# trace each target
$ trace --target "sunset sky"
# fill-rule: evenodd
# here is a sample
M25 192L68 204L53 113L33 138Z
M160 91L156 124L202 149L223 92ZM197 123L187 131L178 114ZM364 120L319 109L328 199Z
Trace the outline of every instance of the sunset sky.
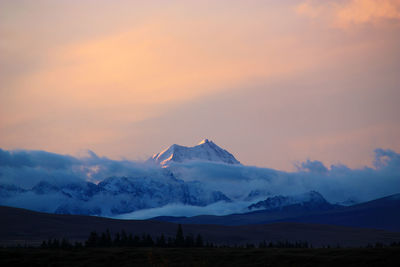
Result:
M244 164L291 170L294 163L308 159L319 159L327 165L341 163L354 167L372 165L374 148L400 150L400 0L316 0L244 1L228 0L210 1L36 0L1 0L0 5L0 149L33 149L80 156L88 149L100 155L115 159L142 160L174 143L193 146L206 137L231 152Z

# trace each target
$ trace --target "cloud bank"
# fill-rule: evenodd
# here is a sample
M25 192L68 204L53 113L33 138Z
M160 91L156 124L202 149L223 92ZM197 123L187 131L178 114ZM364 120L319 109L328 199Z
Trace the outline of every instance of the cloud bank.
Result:
M388 149L375 149L374 167L366 167L358 169L351 169L344 165L333 165L328 168L320 161L310 159L296 165L298 171L288 172L251 166L222 164L209 162L189 161L189 162L173 164L167 169L141 162L111 160L89 151L87 156L80 158L41 151L29 151L23 150L9 151L0 149L0 205L9 205L51 212L63 205L78 205L72 199L65 196L65 189L62 194L56 187L64 187L76 192L73 185L84 186L101 182L110 177L133 177L129 179L143 179L150 188L160 187L170 183L173 187L184 184L196 184L194 195L209 192L220 191L232 201L217 201L209 205L196 206L184 204L175 199L163 206L155 202L150 205L151 209L134 210L118 218L127 218L142 219L161 215L190 216L204 214L221 215L244 212L248 205L269 196L298 194L313 190L318 191L329 201L333 203L350 201L361 202L371 200L400 192L400 154ZM110 216L110 214L103 214L101 210L105 207L109 210L128 206L130 199L127 195L98 195L89 200L83 197L79 197L80 204L88 210L100 209L96 214ZM151 202L153 198L149 197L142 200ZM166 178L165 173L176 178ZM159 192L157 198L162 198L163 194ZM122 213L124 208L119 208L117 212Z
M132 176L136 177L145 176L155 176L163 170L154 167L142 162L138 162L123 160L112 160L105 157L99 157L93 151L88 151L88 155L80 158L41 151L19 150L15 150L9 151L0 149L0 183L5 184L12 184L27 189L42 181L49 182L56 185L62 185L79 182L92 182L97 183L109 177L116 176Z

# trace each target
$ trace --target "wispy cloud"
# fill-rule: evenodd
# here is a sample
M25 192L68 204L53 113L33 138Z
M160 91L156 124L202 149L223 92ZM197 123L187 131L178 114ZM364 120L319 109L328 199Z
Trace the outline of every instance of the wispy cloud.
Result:
M379 1L373 0L331 0L327 1L307 0L297 6L297 12L302 15L308 16L308 17L328 20L334 27L347 28L356 25L364 24L368 23L377 24L387 21L393 21L399 24L400 16L400 0L383 0Z

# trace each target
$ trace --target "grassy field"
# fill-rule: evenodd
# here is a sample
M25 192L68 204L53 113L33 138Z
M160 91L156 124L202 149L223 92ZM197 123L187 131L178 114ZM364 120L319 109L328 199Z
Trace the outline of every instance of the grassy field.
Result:
M64 250L53 250L29 248L2 248L0 252L0 266L342 266L400 266L400 248L364 249L261 249L214 248L194 248L190 249L168 248L103 248Z

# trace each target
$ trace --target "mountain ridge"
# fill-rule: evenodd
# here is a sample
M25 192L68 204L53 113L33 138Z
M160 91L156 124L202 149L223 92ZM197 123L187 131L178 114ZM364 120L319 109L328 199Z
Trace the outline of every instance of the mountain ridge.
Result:
M207 139L204 139L195 146L189 147L174 144L160 152L153 155L149 160L149 161L165 167L174 162L180 163L186 161L195 160L199 160L217 162L229 164L241 164L231 153L215 144L214 142Z
M125 176L117 177L109 177L96 184L90 182L78 183L71 183L63 185L58 185L52 184L46 181L41 181L29 189L23 189L17 186L0 185L0 203L3 205L14 206L12 201L17 201L18 197L29 196L43 202L40 209L29 207L30 203L14 205L23 208L30 208L37 211L42 211L53 212L59 214L77 214L111 216L125 213L129 213L137 210L160 207L172 203L178 203L186 205L203 206L220 201L231 201L226 195L219 191L207 189L204 185L198 182L186 182L176 178L172 173L162 168L162 172L157 175L149 176L129 177ZM48 202L48 198L58 200Z
M339 206L333 205L332 209L315 211L299 210L299 206L289 205L282 209L266 210L259 210L246 213L221 216L207 215L202 215L190 217L182 217L162 216L151 218L154 220L166 221L175 223L188 224L202 224L235 225L252 225L283 222L308 223L336 225L354 227L381 229L400 232L400 198L400 193L361 203L351 206Z
M313 190L306 193L288 196L283 196L281 195L270 197L266 199L250 205L248 208L249 210L256 209L268 210L281 209L287 206L294 205L301 205L302 207L306 207L310 209L328 209L333 206L318 192Z

